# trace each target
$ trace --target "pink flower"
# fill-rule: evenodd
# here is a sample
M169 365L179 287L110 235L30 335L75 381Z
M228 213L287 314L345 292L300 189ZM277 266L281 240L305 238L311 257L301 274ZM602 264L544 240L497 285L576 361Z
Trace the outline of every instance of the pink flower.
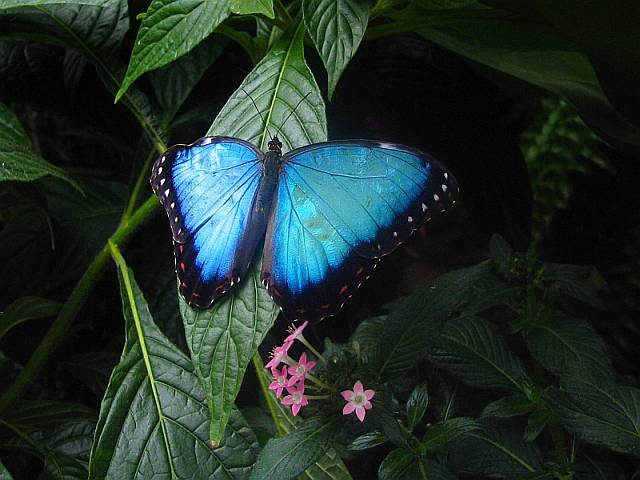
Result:
M347 402L343 409L343 415L348 415L355 411L358 419L362 422L365 417L366 411L372 408L371 400L375 394L374 390L369 389L364 391L362 383L359 380L354 383L353 391L347 390L341 392L342 396Z
M279 397L282 395L283 390L286 386L287 380L287 367L285 364L279 372L277 368L272 368L271 372L275 380L267 387L271 390L276 390L276 396Z
M289 349L293 343L285 341L282 346L277 346L272 350L271 355L271 359L265 366L265 368L274 368L278 366L282 362L284 362L287 357Z
M305 388L303 383L299 383L299 384L286 387L289 394L282 399L282 404L291 406L293 416L296 416L302 407L308 405L308 400L306 395L304 395L304 388Z
M294 324L291 325L288 330L290 334L290 335L285 338L285 344L286 342L290 342L292 343L301 336L304 329L305 329L309 322L308 321L304 321L304 323L297 328L294 328Z
M307 361L306 351L300 357L297 363L290 367L289 372L291 376L287 383L287 386L290 386L301 380L304 382L304 379L307 373L316 365L316 361Z

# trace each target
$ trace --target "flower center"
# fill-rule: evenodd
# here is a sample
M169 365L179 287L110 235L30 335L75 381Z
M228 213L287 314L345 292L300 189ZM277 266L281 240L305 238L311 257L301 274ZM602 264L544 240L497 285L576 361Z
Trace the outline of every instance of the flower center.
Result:
M305 367L304 366L299 364L296 368L296 375L299 376L304 376L306 371Z
M302 400L302 395L299 393L294 393L293 396L293 401L296 403L300 403Z
M357 406L361 406L365 404L363 403L366 403L366 397L363 395L365 394L355 394L352 399L352 403Z

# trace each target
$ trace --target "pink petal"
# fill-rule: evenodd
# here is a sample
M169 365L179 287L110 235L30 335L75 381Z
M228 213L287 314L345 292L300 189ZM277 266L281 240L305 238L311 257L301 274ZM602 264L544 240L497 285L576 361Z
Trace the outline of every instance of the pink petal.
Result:
M354 393L358 394L363 393L363 387L362 383L358 380L354 385Z
M308 404L308 400L306 396L303 396L301 400L300 405L305 406L309 405Z
M363 405L364 408L368 410L372 408L372 403L368 401Z
M293 416L297 416L301 408L302 407L298 404L294 404L293 406L292 404L292 412Z
M347 401L351 401L354 395L354 392L350 390L346 390L341 392L341 396Z
M356 407L356 410L355 408L357 418L362 422L364 420L366 412L364 408L360 407Z
M291 395L287 395L289 396L285 396L282 400L281 403L285 405L291 405L295 402L293 402L293 398Z
M301 356L299 358L298 363L302 364L304 365L307 361L307 359L306 352L303 352Z
M352 413L355 409L355 406L351 403L346 403L343 409L343 415L348 415Z
M289 387L293 386L298 382L299 378L300 377L293 376L291 377L290 377L286 384L287 387Z
M265 368L273 368L277 367L280 362L274 356L265 366Z
M310 361L306 364L306 368L307 370L311 370L317 363L316 361Z
M370 389L364 391L365 398L368 400L371 400L374 396L375 395L375 391Z

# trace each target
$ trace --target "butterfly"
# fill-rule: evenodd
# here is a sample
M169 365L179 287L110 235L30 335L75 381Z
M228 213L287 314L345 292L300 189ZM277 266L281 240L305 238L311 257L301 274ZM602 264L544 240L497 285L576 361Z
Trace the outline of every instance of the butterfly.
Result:
M189 145L173 145L153 165L150 183L168 215L173 236L177 275L181 294L192 307L207 308L246 276L259 245L264 238L261 280L287 319L315 320L337 314L345 302L372 273L379 261L435 215L445 212L456 203L459 191L455 178L444 166L427 154L403 145L367 140L342 140L313 144L282 154L282 144L276 134L268 143L268 151L263 153L249 142L236 138L220 136L204 137Z

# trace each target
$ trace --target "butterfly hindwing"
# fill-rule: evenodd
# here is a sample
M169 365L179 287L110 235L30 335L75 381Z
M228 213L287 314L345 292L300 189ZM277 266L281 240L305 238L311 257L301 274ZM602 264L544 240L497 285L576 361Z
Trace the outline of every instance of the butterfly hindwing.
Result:
M265 242L263 278L275 300L282 305L286 315L293 318L320 318L337 313L343 303L371 272L379 258L390 253L435 214L445 211L456 202L458 189L454 178L444 167L427 155L405 146L371 141L338 141L312 145L291 152L285 156Z
M250 144L239 139L224 137L204 137L193 144L172 147L156 161L152 169L151 184L167 213L173 234L176 269L180 283L180 291L189 304L205 308L243 278L247 271L257 245L262 239L266 226L266 214L253 208L261 177L262 153Z

